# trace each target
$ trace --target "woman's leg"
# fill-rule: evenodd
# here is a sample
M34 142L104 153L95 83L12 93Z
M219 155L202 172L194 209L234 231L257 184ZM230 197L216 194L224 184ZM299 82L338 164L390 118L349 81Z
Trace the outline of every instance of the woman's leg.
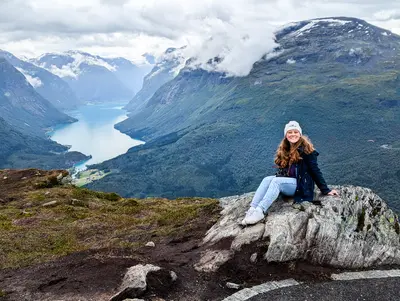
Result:
M271 181L266 192L265 193L262 199L257 205L262 209L264 213L268 210L271 205L278 197L280 192L286 195L291 196L295 194L297 183L295 178L285 177L274 177Z
M264 178L257 189L255 194L253 198L251 203L251 207L256 208L262 200L264 197L272 180L276 177L274 176L269 176Z

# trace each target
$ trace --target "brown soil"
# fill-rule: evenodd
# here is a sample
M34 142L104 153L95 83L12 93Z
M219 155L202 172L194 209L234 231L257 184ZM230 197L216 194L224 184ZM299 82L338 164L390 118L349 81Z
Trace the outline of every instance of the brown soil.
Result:
M178 281L171 286L167 279L167 275L160 274L155 277L149 277L148 290L142 298L146 300L154 300L158 297L168 300L183 300L187 301L210 300L221 300L236 291L225 287L226 282L233 282L245 287L259 284L266 281L293 278L304 281L317 281L326 280L333 271L338 272L332 268L316 267L305 263L269 264L263 261L255 264L249 262L249 258L255 249L244 250L232 260L220 268L217 273L199 273L194 270L193 265L199 258L202 247L198 247L205 231L200 229L196 233L192 233L190 237L173 238L157 244L155 248L143 248L134 254L130 254L122 250L107 250L92 251L72 254L51 262L14 270L0 270L0 287L7 295L0 300L40 300L47 301L61 300L76 301L80 300L95 301L108 300L116 293L127 268L140 263L144 264L151 263L169 270L175 271L178 276Z

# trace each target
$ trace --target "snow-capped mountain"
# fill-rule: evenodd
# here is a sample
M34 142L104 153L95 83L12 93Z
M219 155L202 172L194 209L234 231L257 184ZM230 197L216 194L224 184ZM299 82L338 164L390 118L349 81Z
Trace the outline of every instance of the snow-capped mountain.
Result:
M78 51L68 51L64 53L47 53L31 61L36 64L63 78L74 90L80 99L86 102L126 100L131 98L141 87L143 78L150 68L150 66L138 67L128 60L123 58L105 58L87 53Z
M18 58L6 51L0 50L0 57L4 58L12 64L17 70L21 72L38 93L48 100L58 109L70 109L75 107L81 103L76 96L69 85L59 77L46 70L35 65L27 61Z
M182 53L182 48L168 48L162 56L158 60L149 74L144 77L142 89L136 94L126 107L126 109L132 113L134 113L141 110L141 109L160 87L167 82L173 79L185 65L185 59Z
M57 110L48 100L43 97L35 90L22 73L17 70L9 61L4 58L0 58L0 116L9 124L22 133L34 136L40 136L44 137L46 128L62 123L69 123L77 120Z
M400 208L399 163L399 153L392 150L383 152L381 145L398 145L400 138L400 36L359 19L345 18L326 18L303 21L287 25L276 32L276 49L254 64L250 74L242 77L225 77L220 73L188 68L181 70L177 76L159 88L139 113L123 121L118 127L129 135L149 142L139 149L133 147L125 154L96 166L98 169L119 170L118 176L104 178L89 185L91 189L115 191L131 197L160 196L164 197L193 196L221 197L230 194L238 194L256 189L260 179L275 172L272 166L276 146L282 138L282 127L290 120L297 120L321 153L327 181L338 184L368 185L388 199L399 202L396 208ZM146 184L157 182L157 187ZM127 180L120 185L122 177Z

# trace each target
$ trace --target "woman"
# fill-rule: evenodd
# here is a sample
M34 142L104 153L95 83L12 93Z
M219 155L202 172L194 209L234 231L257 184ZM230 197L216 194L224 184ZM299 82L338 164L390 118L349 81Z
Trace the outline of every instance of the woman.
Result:
M289 196L294 196L295 202L312 201L314 194L314 181L324 195L338 195L338 191L329 189L318 166L317 157L319 154L314 148L310 140L306 137L302 135L302 130L298 122L294 121L290 121L284 128L284 138L281 142L277 150L275 160L279 170L276 176L271 176L264 178L257 190L252 200L250 208L242 222L242 225L250 225L255 224L264 219L266 213L272 202L276 200L280 193Z

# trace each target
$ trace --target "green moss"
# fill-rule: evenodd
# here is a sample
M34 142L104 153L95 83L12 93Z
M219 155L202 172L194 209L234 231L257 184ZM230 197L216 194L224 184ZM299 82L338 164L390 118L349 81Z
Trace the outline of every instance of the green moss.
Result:
M117 194L112 192L112 193L94 191L84 188L76 187L73 191L72 196L73 198L82 199L96 198L103 199L110 201L117 201L121 199L121 197Z
M56 196L60 206L50 208L38 206L34 208L35 219L28 224L13 225L12 221L21 217L21 209L12 207L0 209L0 268L25 266L51 260L74 252L93 249L110 249L127 248L133 250L151 239L156 242L167 235L184 233L196 227L196 219L211 221L216 219L219 211L218 200L193 198L193 199L170 200L158 198L146 199L121 199L115 202L113 197L107 199L103 197L113 194L101 193L84 189L71 187L64 189L59 187L52 188L51 195ZM89 206L77 206L71 204L71 195ZM60 193L65 194L65 198L60 198ZM19 202L24 205L25 200ZM18 203L13 204L18 207Z
M31 196L33 201L37 201L40 202L45 200L46 198L44 194L42 193L33 193Z
M0 288L0 297L6 297L7 294L2 290Z

